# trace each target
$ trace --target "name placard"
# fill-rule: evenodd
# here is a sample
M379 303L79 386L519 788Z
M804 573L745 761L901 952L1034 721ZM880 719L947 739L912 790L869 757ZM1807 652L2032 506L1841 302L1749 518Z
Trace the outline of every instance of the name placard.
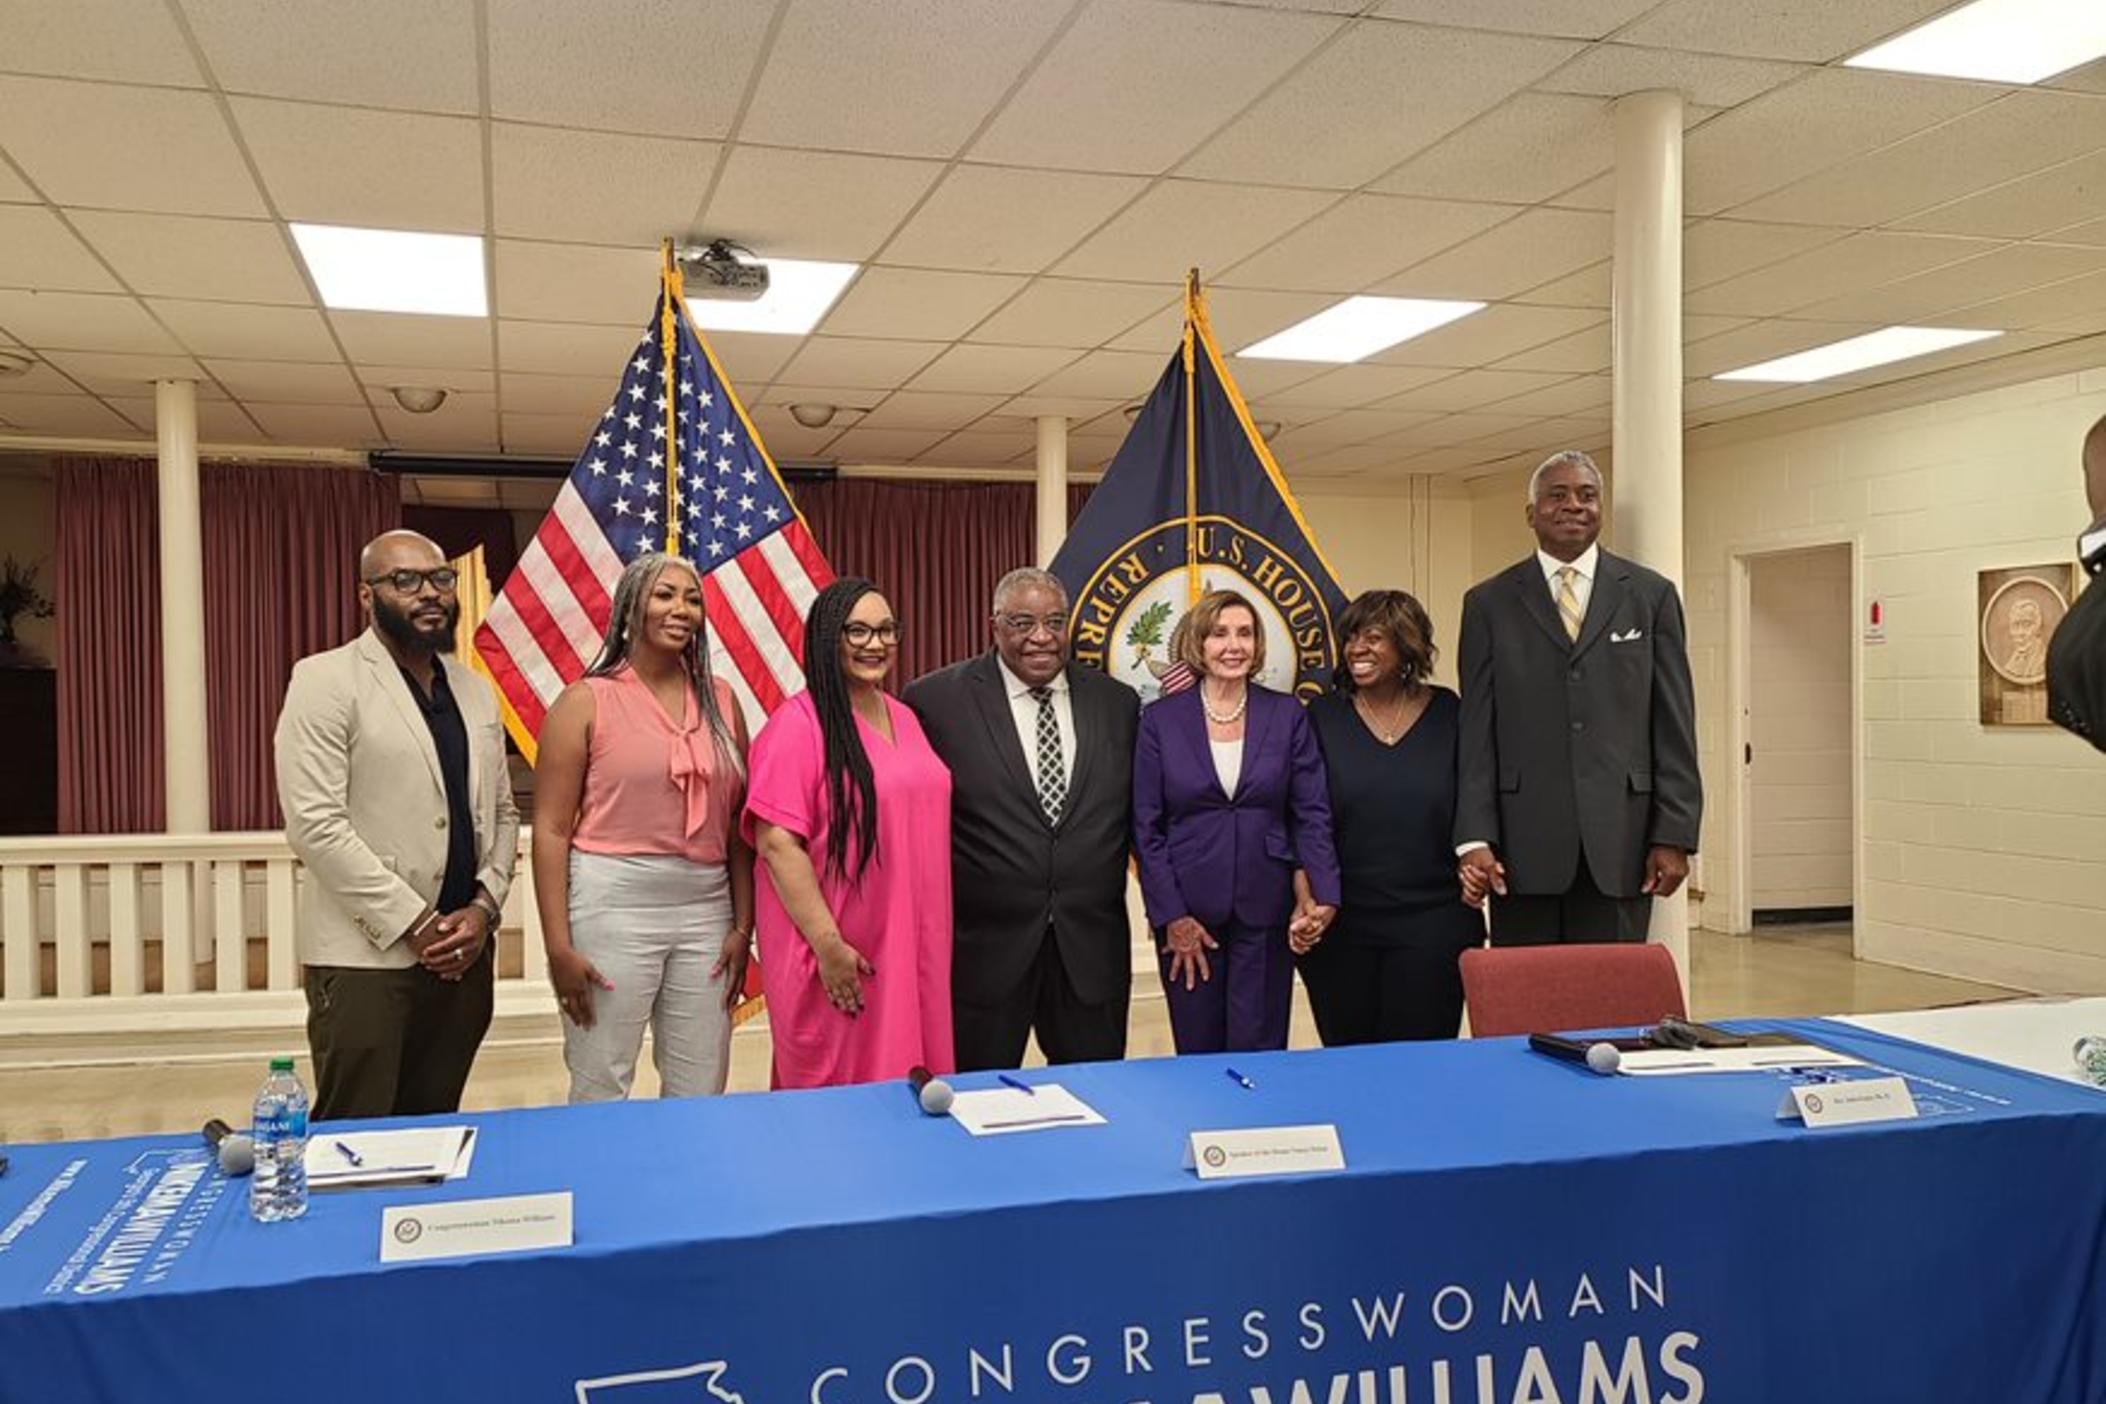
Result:
M1191 1132L1183 1163L1203 1180L1342 1170L1347 1166L1335 1124Z
M410 1261L473 1256L570 1246L573 1242L573 1194L568 1191L397 1206L384 1209L381 1232L380 1257L383 1262Z
M1892 1076L1857 1080L1829 1082L1793 1086L1780 1115L1786 1119L1797 1118L1811 1129L1914 1118L1920 1113L1903 1078Z

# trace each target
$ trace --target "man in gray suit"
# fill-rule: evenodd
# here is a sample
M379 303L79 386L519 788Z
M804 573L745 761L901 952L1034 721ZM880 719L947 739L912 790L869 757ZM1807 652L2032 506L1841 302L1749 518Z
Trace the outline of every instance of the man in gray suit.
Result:
M308 869L299 932L316 1077L315 1119L435 1113L455 1110L492 1012L495 931L516 863L519 831L495 693L488 680L449 658L459 613L455 575L437 545L411 531L380 535L360 553L359 595L372 627L348 645L302 659L293 670L274 740L277 781L290 844Z
M1672 583L1649 569L1599 549L1603 477L1588 455L1572 450L1547 459L1529 481L1527 518L1539 545L1529 558L1471 589L1465 597L1459 644L1461 695L1458 807L1455 834L1466 895L1479 902L1492 893L1491 940L1496 945L1645 940L1653 896L1670 896L1684 882L1699 833L1703 792L1697 766L1693 692L1682 607Z

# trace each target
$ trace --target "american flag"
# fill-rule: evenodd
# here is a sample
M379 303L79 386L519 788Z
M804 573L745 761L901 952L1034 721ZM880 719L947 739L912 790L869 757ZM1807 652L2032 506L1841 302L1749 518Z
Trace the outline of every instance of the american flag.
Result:
M515 737L531 760L542 720L564 686L579 677L597 654L608 624L614 587L624 565L643 552L667 549L669 517L678 514L678 553L693 560L702 576L713 665L737 695L751 727L802 687L803 617L814 596L833 577L751 424L669 287L627 365L614 398L596 425L555 502L476 634L475 649L504 698ZM668 298L674 307L676 364L668 375L662 328ZM672 419L677 457L668 460L667 417Z

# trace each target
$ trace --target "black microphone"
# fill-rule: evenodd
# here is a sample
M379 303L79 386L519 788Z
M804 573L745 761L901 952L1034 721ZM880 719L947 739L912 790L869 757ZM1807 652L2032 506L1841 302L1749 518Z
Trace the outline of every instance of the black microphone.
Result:
M219 1164L223 1172L230 1176L246 1175L253 1170L255 1161L253 1141L251 1135L236 1132L222 1119L214 1118L207 1121L200 1130L208 1147L216 1151Z
M930 1116L942 1116L950 1110L954 1099L954 1091L948 1083L935 1075L925 1066L917 1065L910 1070L907 1079L922 1111Z

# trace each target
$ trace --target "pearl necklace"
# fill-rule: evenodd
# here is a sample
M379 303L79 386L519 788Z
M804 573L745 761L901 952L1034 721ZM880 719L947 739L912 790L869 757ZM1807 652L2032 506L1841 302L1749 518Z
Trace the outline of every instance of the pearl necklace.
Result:
M1203 684L1200 691L1203 713L1210 722L1216 725L1225 726L1232 725L1244 717L1248 705L1249 689L1245 687L1242 697L1232 712L1225 715L1216 713L1208 701Z

